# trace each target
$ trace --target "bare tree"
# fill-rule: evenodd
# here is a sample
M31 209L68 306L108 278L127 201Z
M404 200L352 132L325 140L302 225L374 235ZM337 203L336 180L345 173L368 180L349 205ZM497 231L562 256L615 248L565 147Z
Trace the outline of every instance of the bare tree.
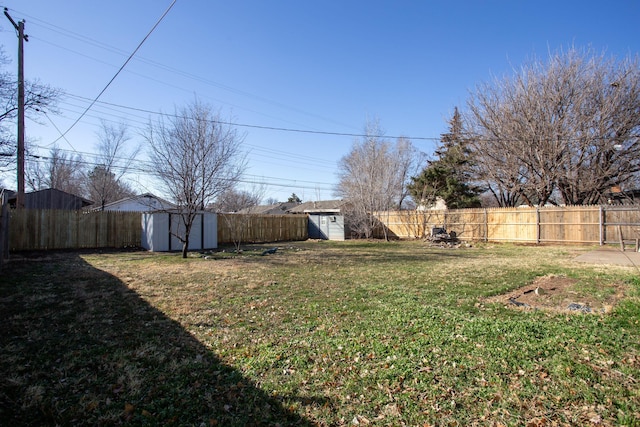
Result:
M218 196L214 206L217 213L235 213L248 210L259 205L264 192L264 187L260 187L259 189L245 190L238 190L235 188L228 188L225 192Z
M372 236L375 228L379 225L378 221L372 213L378 211L387 211L400 206L407 195L405 186L414 168L415 150L407 139L402 138L395 145L385 138L378 120L367 121L365 128L365 137L355 140L350 153L343 157L339 163L339 182L335 191L336 195L349 202L345 215L351 230L367 238Z
M216 205L216 210L220 213L227 213L222 216L230 232L235 248L236 252L240 252L242 243L256 208L259 204L267 188L263 185L255 185L249 190L243 190L229 189L219 196Z
M158 180L180 209L183 227L176 236L183 244L182 256L186 258L192 225L198 211L202 210L235 185L245 169L246 159L241 150L242 137L236 129L220 121L220 113L214 112L210 106L195 101L184 107L176 110L174 115L163 115L154 123L149 124L145 136L150 148L150 157Z
M126 124L122 123L115 125L102 121L101 129L97 134L97 140L96 149L98 153L97 164L88 174L87 187L89 197L103 210L106 204L129 196L133 193L130 187L124 180L125 174L129 171L141 148L128 149L127 143L131 138Z
M30 162L27 172L27 181L32 190L39 190L49 188L56 189L77 195L84 195L83 188L86 177L84 171L84 161L79 154L69 154L55 146L50 151L49 156L35 159Z
M124 198L133 196L135 192L126 181L119 179L116 174L103 165L98 165L87 172L85 182L88 192L88 197L94 201L94 204L98 206L100 210L104 210L107 203L123 199Z
M466 119L466 127L475 156L477 175L502 206L514 206L523 202L531 205L553 203L556 193L564 204L587 204L600 202L613 185L625 185L640 168L640 70L637 58L627 58L621 61L573 48L567 52L552 54L546 64L536 59L524 65L516 75L480 85L468 101L469 113Z
M412 181L412 177L416 175L424 166L427 160L426 154L419 151L415 147L407 137L401 137L397 139L395 146L395 157L397 165L397 177L396 188L397 194L396 209L400 210L406 207L406 202L410 195L410 191L409 187Z
M0 167L5 167L14 161L14 154L16 150L16 142L14 138L14 122L17 118L18 112L17 78L8 72L4 71L0 73ZM35 121L48 112L57 113L57 104L61 96L61 91L36 81L26 81L25 83L25 115ZM9 60L0 46L0 66L8 64Z

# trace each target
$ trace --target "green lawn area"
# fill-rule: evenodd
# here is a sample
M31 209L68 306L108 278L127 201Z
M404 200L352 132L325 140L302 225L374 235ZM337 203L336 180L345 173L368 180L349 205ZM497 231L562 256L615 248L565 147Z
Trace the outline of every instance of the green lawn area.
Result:
M181 259L179 254L155 254L143 252L57 253L15 258L4 266L0 280L0 425L173 425L216 426L285 425L360 426L463 426L640 425L640 281L638 268L579 264L572 259L589 248L484 244L456 249L433 248L423 242L308 242L279 243L276 254L260 256L265 246L248 247L242 255L220 252ZM586 313L563 310L519 309L507 302L488 300L530 284L541 277L562 279L571 285L564 291L578 302L609 306L606 312Z

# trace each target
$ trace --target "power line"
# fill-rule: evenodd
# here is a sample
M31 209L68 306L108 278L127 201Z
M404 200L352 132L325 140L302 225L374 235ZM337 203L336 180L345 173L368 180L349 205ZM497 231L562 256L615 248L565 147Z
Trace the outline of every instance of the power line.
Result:
M136 60L166 71L212 86L269 104L292 111L347 127L352 127L352 126L312 113L293 107L284 104L240 89L235 88L189 72L178 69L154 60L139 56L137 56ZM125 56L126 52L118 48L63 28L37 18L26 15L31 19L41 23L40 25L44 28L57 33L103 49L107 51ZM101 60L53 43L45 39L39 39L40 41L105 64L112 65ZM146 75L129 71L127 71L143 77L178 89L183 89L174 85L158 80Z
M232 126L251 128L266 130L297 133L337 136L356 137L363 138L375 136L362 133L349 133L330 131L325 131L280 127L259 125L218 120L209 120L210 123L217 123ZM106 105L132 111L142 112L153 115L185 119L190 118L174 114L166 113L135 107L103 101L97 101L98 104ZM434 137L430 137L399 135L379 135L380 138L396 139L403 138L411 140L430 141L441 141L442 136ZM465 133L460 136L466 138L472 138L476 141L505 141L503 142L517 141L517 139L511 138L487 137L481 137L474 134ZM599 140L616 139L616 137L608 136L591 137ZM70 96L82 100L88 100L90 99L79 95L67 94ZM579 137L562 139L568 142L575 141L580 141ZM634 134L628 137L635 138L639 136Z
M248 184L264 184L288 188L315 188L319 185L322 186L330 186L321 188L323 190L332 190L333 183L282 178L267 176L261 176L249 174L245 174L246 177L252 177L252 180L241 179L236 182ZM152 162L147 160L136 160L137 166L122 166L116 163L112 167L117 170L136 172L152 175L154 175L155 170ZM82 158L73 159L74 163L95 167L102 165L97 158L98 154L59 149L60 152L69 153L96 159L92 161ZM28 154L28 157L38 162L51 160L51 156L43 155ZM116 157L115 160L124 161L128 161L128 159ZM290 184L283 184L272 181L290 182ZM40 146L34 145L35 148L45 148ZM316 187L312 187L308 185L315 185Z
M67 134L84 116L98 100L124 68L130 61L137 52L142 46L175 4L177 0L173 0L169 6L143 39L138 45L119 69L116 73L85 110L67 130L58 138L54 142L56 142Z
M253 144L243 144L248 147L247 154L249 157L253 157L254 153L258 152L261 159L268 158L289 161L295 161L297 165L302 164L310 165L326 169L330 166L335 166L335 161L320 159L316 157L299 154L294 154L290 152L263 147ZM127 120L128 125L132 121L132 114L125 117L110 113L101 113L112 116L116 119L123 121ZM91 117L105 121L109 121L115 123L119 122L106 119L102 116L88 114L84 117ZM55 141L39 147L44 149L49 148L55 143ZM63 137L73 151L77 151L66 137ZM61 110L76 113L76 110L65 108L61 108ZM143 132L144 128L134 125L133 128ZM78 105L70 103L65 103L73 107L84 108ZM58 132L62 133L53 121L51 124L55 127ZM145 124L141 121L133 120L134 123ZM69 117L63 115L62 117L70 119ZM93 126L99 127L100 123ZM111 109L114 112L119 110ZM52 120L47 116L50 121Z
M290 128L242 123L217 120L210 120L210 122L233 126L275 131L297 133L325 135L334 136L357 137L370 137L371 135L360 133L350 133L331 131L326 131ZM102 101L96 101L96 103L112 106L133 111L143 112L148 114L178 118L189 118L174 114L164 113L136 107ZM381 137L394 139L403 138L414 140L439 141L441 137L426 137L399 135L401 136L380 135ZM70 96L84 100L90 100L88 98L77 95L69 94Z
M222 89L298 112L323 119L328 120L320 116L267 99L196 75L143 57L136 57L136 59L154 66ZM364 137L369 136L361 133L338 132L267 126L243 123L221 122L219 123L242 127L275 131L325 135L333 136ZM42 27L83 42L115 53L126 54L122 50L117 48L55 25L34 17L29 18L41 23ZM167 10L132 54L128 58L104 89L93 99L78 97L91 101L89 106L85 110L64 133L50 144L51 145L56 142L69 132L86 114L98 100L111 83L123 69L150 34L173 6L176 0L174 0ZM94 58L55 44L42 38L43 42L104 63L104 61ZM422 137L388 136L384 137L393 138L405 137L415 140L438 140L439 138ZM158 80L142 74L133 72L133 73L179 89L179 87ZM137 110L152 114L162 114L157 112L141 109ZM134 108L111 104L122 108Z

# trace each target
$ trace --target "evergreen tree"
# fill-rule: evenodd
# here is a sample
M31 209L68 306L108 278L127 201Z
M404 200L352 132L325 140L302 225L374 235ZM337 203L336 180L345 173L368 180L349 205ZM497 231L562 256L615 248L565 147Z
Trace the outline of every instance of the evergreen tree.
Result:
M476 207L480 207L479 189L470 184L471 178L471 154L463 134L461 115L456 107L453 117L449 122L449 132L441 135L441 144L435 151L437 159L429 162L427 166L420 175L412 178L409 190L416 203L426 205L433 205L438 198L442 198L449 209L456 209Z
M290 203L302 203L302 201L295 193L291 193L293 194L288 198L287 202Z

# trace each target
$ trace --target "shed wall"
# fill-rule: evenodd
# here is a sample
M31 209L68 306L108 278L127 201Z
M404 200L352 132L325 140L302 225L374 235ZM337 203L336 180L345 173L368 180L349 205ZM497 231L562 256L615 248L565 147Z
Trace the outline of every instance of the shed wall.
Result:
M184 234L184 224L180 214L176 213L160 212L142 214L142 246L146 249L152 251L177 251L182 249L182 243L174 234ZM198 213L194 221L189 237L189 245L188 250L200 250L217 248L217 218L216 214L208 212Z
M341 241L345 240L344 223L344 216L338 215L314 214L309 216L309 238Z

